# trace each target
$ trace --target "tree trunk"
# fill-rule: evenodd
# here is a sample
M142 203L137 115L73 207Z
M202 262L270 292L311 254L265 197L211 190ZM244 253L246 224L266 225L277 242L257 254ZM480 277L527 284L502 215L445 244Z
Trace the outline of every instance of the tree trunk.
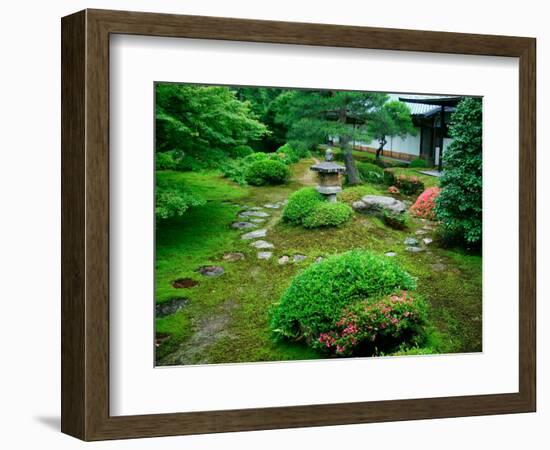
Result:
M347 180L349 185L356 185L361 184L361 179L354 160L352 152L352 148L349 144L349 138L346 136L340 136L340 143L342 150L344 158L344 162L346 167Z
M382 153L383 149L387 142L385 138L386 137L379 139L379 147L376 152L376 160L380 160L379 159Z

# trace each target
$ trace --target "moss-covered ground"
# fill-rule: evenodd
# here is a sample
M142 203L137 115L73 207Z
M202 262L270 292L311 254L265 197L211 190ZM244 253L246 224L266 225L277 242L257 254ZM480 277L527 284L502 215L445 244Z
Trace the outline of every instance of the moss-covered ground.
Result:
M258 260L256 249L240 237L245 231L234 229L230 226L244 206L257 206L286 200L293 191L316 182L309 169L314 160L303 160L292 166L292 181L282 186L242 187L223 178L214 172L199 173L159 172L158 175L200 193L207 201L206 205L188 210L181 218L156 225L156 302L164 302L181 297L188 299L186 306L174 314L156 319L156 332L159 337L156 358L159 365L179 364L245 362L306 359L326 357L301 344L276 342L271 338L268 323L268 313L296 273L314 262L315 258L355 248L362 248L381 253L393 251L398 262L418 279L418 291L430 302L430 322L432 327L427 348L412 350L410 354L468 352L481 351L482 283L481 256L440 247L435 240L423 253L406 252L403 241L425 225L421 220L411 219L407 230L393 230L374 217L356 214L351 221L339 228L310 230L286 224L280 220L282 209L265 210L271 214L263 226L268 228L268 236L264 238L275 245L271 260ZM365 185L346 192L341 201L351 201L360 195L382 193L384 189L373 185ZM203 265L218 265L224 267L225 273L218 277L204 277L196 271ZM172 287L171 282L179 278L190 278L199 282L196 286L184 289ZM278 265L278 257L295 254L306 255L306 260ZM245 255L244 259L232 262L222 259L226 252L239 252Z

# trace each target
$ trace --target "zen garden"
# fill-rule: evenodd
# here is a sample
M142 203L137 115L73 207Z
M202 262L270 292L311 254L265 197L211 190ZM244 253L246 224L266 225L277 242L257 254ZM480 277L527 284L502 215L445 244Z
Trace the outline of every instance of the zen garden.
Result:
M156 83L156 183L155 342L157 366L461 353L482 351L482 98L444 95L408 95L368 92Z

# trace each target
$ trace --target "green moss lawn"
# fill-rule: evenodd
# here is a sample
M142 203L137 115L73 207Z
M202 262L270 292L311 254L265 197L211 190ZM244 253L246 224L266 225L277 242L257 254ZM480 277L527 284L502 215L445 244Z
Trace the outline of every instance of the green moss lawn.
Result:
M400 231L389 228L378 219L364 215L355 214L352 220L340 228L310 230L286 224L280 220L282 209L265 209L271 216L259 227L268 229L266 240L274 244L273 259L259 261L256 249L239 236L250 230L237 230L230 227L244 206L262 206L266 203L284 202L291 193L304 186L315 184L314 174L308 168L315 162L309 158L291 166L292 177L290 182L282 186L242 187L222 177L217 172L182 172L158 171L157 176L172 183L184 183L186 188L200 194L208 202L203 206L190 208L181 218L158 223L156 234L156 302L161 303L184 297L187 301L185 306L174 314L156 319L157 345L157 365L242 362L306 359L325 357L301 344L282 343L271 340L268 322L268 310L277 301L296 273L314 262L316 258L356 248L368 249L379 253L396 252L395 259L418 280L418 291L429 301L431 330L427 348L412 350L409 354L467 352L481 351L482 282L481 271L481 256L439 247L436 240L425 252L413 253L406 252L403 240L427 224L410 218L408 229ZM349 202L366 194L385 193L379 186L366 185L344 191L340 200ZM198 267L215 264L224 268L224 274L218 277L206 277L197 272ZM437 178L418 174L417 169L393 168L395 172L420 175L427 187L438 183ZM282 255L306 255L305 260L281 265L277 261ZM196 280L198 284L189 288L174 288L171 283L179 278ZM224 253L243 252L244 259L232 262L223 259Z

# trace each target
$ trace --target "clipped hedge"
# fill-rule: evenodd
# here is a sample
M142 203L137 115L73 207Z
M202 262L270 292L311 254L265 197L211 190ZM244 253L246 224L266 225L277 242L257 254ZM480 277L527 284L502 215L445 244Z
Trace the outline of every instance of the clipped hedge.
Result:
M411 168L426 168L427 166L427 162L423 159L419 158L415 158L417 159L412 160L409 166Z
M318 193L316 189L311 187L306 187L294 192L289 198L283 212L283 220L290 223L297 224L301 224L305 217L309 215L314 210L316 206L324 201L322 195Z
M391 259L364 250L353 250L342 254L332 256L319 263L313 264L294 277L290 285L283 294L278 304L272 309L270 323L272 331L276 336L298 340L305 339L310 345L315 346L320 334L331 331L342 317L344 309L359 301L363 301L394 293L398 291L415 289L416 284L413 278Z
M353 215L353 209L345 203L339 203L335 202L333 203L325 201L316 205L310 213L303 218L303 226L306 228L315 228L337 226L341 225L349 220Z
M380 184L384 182L384 170L377 165L371 163L365 162L357 163L357 168L361 177L363 181L371 183Z
M287 166L283 162L267 159L265 160L259 160L251 163L247 168L245 172L245 178L247 182L252 185L259 186L269 184L282 184L286 182L290 176L290 172Z

